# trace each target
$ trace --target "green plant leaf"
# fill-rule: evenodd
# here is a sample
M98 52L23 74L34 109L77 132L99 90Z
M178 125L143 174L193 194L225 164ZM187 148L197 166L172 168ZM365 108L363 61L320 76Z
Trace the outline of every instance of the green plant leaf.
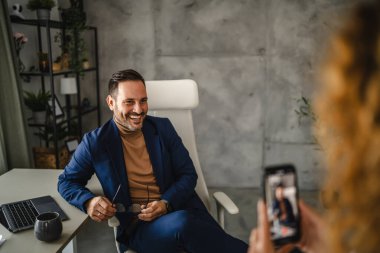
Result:
M50 91L44 92L41 90L39 90L37 94L28 91L24 91L24 101L25 105L33 111L43 111L47 109L49 100L51 99L51 95Z
M43 9L47 9L51 10L51 9L56 6L55 1L51 0L29 0L26 6L28 9L34 11L32 10Z

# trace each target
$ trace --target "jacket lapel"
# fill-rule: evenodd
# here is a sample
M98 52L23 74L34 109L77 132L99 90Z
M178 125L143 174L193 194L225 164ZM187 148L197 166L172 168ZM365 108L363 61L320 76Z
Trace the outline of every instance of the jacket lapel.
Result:
M116 188L121 184L121 189L125 195L128 199L128 203L130 203L129 187L128 182L124 159L123 148L121 138L116 125L113 120L110 120L110 127L107 129L108 133L106 133L107 139L104 140L105 147L107 151L111 161L113 169L119 182L114 182L117 183Z
M156 129L151 120L149 120L149 116L147 116L143 125L142 131L143 133L145 142L153 168L153 172L156 178L158 186L159 186L160 190L164 189L163 165L163 164L160 138L156 130Z

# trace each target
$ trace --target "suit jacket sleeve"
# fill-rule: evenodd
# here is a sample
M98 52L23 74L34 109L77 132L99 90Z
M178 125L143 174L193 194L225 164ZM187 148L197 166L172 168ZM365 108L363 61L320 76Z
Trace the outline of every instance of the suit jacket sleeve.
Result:
M175 210L185 205L188 200L195 194L195 188L198 176L197 176L195 168L187 150L183 144L181 139L178 135L170 121L166 118L165 125L165 132L167 133L165 136L165 149L168 153L169 161L172 172L173 177L173 181L165 191L162 195L162 199L167 200ZM163 168L166 170L169 168Z
M86 212L85 203L88 200L96 196L88 189L85 186L94 173L91 156L89 141L88 135L85 135L82 141L77 148L72 158L69 163L65 168L65 169L58 179L58 190L62 197L71 204L75 206L85 212Z

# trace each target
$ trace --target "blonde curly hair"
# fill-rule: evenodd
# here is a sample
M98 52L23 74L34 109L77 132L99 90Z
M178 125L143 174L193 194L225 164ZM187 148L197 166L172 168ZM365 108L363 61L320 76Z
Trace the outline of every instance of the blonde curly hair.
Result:
M331 250L330 252L341 253L353 252L358 253L369 253L380 252L380 120L380 1L363 3L356 7L340 32L333 38L328 56L322 70L323 81L322 87L316 98L315 108L318 119L317 132L318 139L327 155L327 163L328 171L324 189L324 199L329 205L326 213L329 223L329 239Z

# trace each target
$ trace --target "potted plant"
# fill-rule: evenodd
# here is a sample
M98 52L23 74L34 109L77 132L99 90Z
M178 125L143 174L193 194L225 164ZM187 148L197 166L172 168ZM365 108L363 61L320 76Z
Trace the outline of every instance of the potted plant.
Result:
M39 68L41 72L49 72L49 68L48 53L42 52L38 52L39 64Z
M46 119L46 114L48 106L48 103L51 98L51 96L50 91L44 92L41 90L36 94L31 92L25 91L23 92L25 93L24 98L25 105L33 112L33 117L35 121L35 123L45 123Z
M82 68L85 69L89 69L90 67L90 62L89 61L86 57L82 59Z
M59 144L57 145L60 147L58 151L59 161L59 167L57 168L54 144L54 140L61 141L68 137L69 132L66 125L60 124L56 124L56 134L55 136L53 124L47 123L44 127L40 127L38 132L33 134L40 138L40 146L33 147L33 155L36 168L48 168L62 169L66 166L69 161L70 157L69 153L66 147ZM44 146L42 146L42 140L47 144Z
M50 10L56 5L54 0L29 0L27 4L27 8L30 10L34 11L35 9L37 12L37 18L41 20L49 20L50 18Z
M83 70L89 67L88 58L86 55L86 44L84 38L84 33L87 29L86 24L86 15L83 9L83 4L81 0L70 0L70 7L66 9L61 9L62 20L66 29L65 34L59 33L55 36L55 41L61 43L61 47L63 54L68 54L69 64L71 69L77 72L83 77Z
M54 139L57 139L59 141L63 140L64 139L68 136L69 133L66 125L60 124L56 124L56 128L57 134L55 137L54 133L54 129L53 125L48 123L44 127L40 127L38 132L34 133L34 135L38 136L40 139L45 141L48 147L54 147L54 145L52 146L51 145L54 141Z

